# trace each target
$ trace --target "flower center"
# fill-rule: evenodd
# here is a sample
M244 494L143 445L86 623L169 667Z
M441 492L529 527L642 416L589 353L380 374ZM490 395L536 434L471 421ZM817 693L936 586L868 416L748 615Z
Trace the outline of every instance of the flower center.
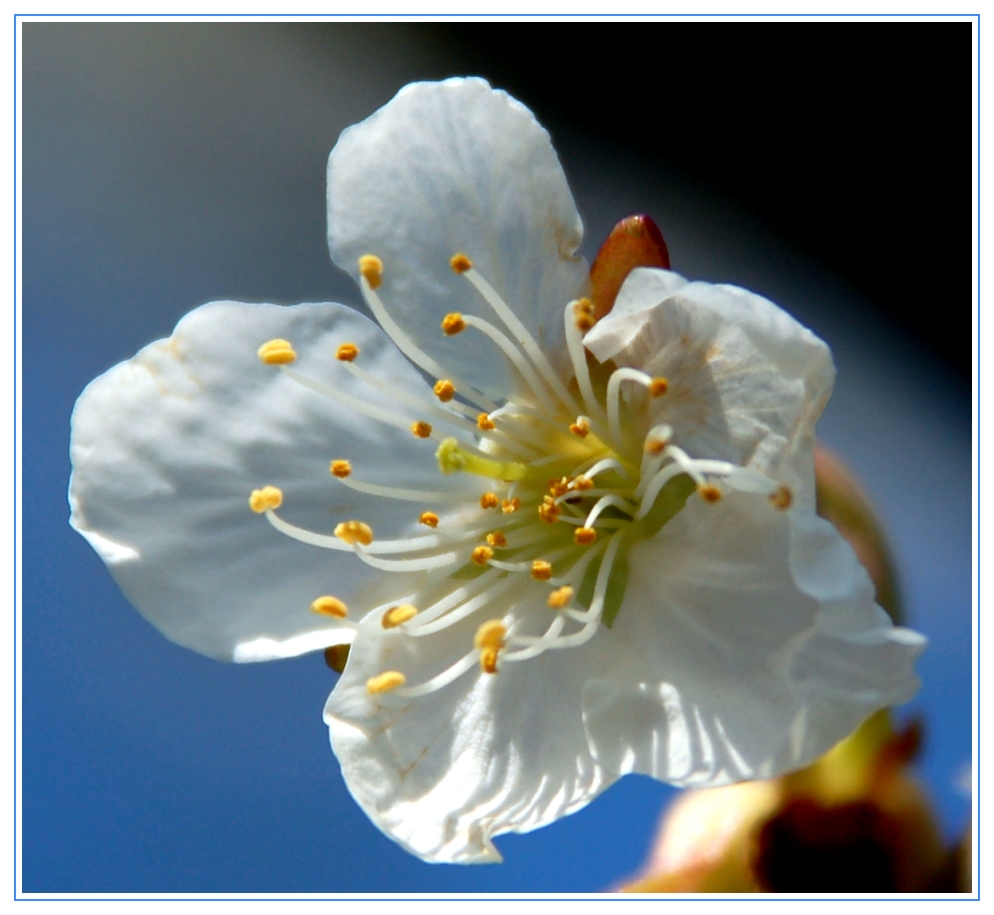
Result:
M373 610L383 626L414 638L459 631L478 617L474 636L459 660L421 683L411 683L403 671L385 671L367 682L368 691L412 698L439 690L478 665L487 675L550 651L580 646L613 623L621 607L627 581L629 551L634 544L657 533L680 510L695 491L708 503L719 502L727 485L765 493L777 510L790 508L791 491L760 474L728 462L690 457L675 441L674 429L664 421L672 381L631 368L589 363L582 336L595 324L593 305L585 298L567 304L564 313L567 346L574 378L564 383L521 321L463 253L451 258L452 270L471 283L509 333L480 316L452 313L441 322L444 335L480 332L508 358L523 383L512 399L500 405L458 379L415 345L390 316L378 294L384 266L373 254L359 259L360 283L366 302L386 333L410 360L435 380L433 401L392 386L363 369L359 346L343 340L336 353L339 366L362 382L387 393L394 409L385 409L291 368L296 356L290 341L273 339L260 346L258 357L307 387L377 421L405 429L419 439L434 439L441 474L471 474L489 481L484 495L386 486L361 481L360 461L335 456L328 469L340 484L368 495L428 505L418 519L431 533L381 542L361 519L341 521L330 536L298 528L278 516L283 494L273 485L254 492L248 502L279 531L304 543L354 553L358 559L382 571L428 573L428 584L419 591L427 603L418 607L418 594ZM326 594L311 605L314 611L345 617L345 603Z

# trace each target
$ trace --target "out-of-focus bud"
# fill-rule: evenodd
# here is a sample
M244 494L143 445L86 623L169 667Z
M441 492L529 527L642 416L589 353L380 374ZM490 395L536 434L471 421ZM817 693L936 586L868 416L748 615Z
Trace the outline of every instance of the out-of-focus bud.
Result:
M634 893L687 892L948 892L963 891L944 850L926 796L906 767L921 738L917 724L895 734L886 711L874 715L856 732L807 769L777 779L685 793L667 812L656 847L642 875L621 890Z
M625 279L632 270L638 267L653 267L669 269L670 261L667 246L660 230L652 219L645 215L633 215L619 221L601 246L590 269L591 299L594 305L594 321L598 320L611 311L616 297Z

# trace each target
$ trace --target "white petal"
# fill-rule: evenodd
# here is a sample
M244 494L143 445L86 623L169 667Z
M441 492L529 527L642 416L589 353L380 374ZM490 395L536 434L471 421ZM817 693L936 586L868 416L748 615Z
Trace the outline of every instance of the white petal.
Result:
M676 432L675 442L695 457L721 459L753 468L774 479L791 485L807 507L813 507L812 449L814 442L814 424L830 395L835 371L826 344L770 301L737 287L683 282L667 271L641 269L632 272L619 294L620 312L607 315L585 338L585 343L598 358L636 367L671 380L668 393L652 403L652 422L668 422Z
M587 648L552 652L523 663L498 662L497 674L482 674L474 656L472 668L449 685L427 696L406 699L391 693L369 696L365 681L389 668L406 674L408 687L419 684L458 660L471 648L474 629L485 616L431 636L410 639L397 631L383 632L374 614L361 626L343 677L329 699L325 711L333 748L353 797L382 831L415 855L432 862L474 863L501 860L490 839L500 833L531 831L581 808L614 780L589 755L580 709L581 687L593 655Z
M694 498L653 540L633 548L626 599L608 639L625 660L611 676L595 679L584 687L584 713L593 753L601 764L619 774L636 770L679 785L716 785L745 778L768 777L805 765L839 741L876 709L908 700L919 686L911 665L924 646L922 637L894 626L873 602L868 578L840 536L818 518L798 527L759 496L733 492L715 506Z
M251 489L274 484L285 491L281 516L299 525L330 534L338 521L356 518L370 524L379 540L403 532L421 510L416 504L366 496L344 488L328 471L330 459L350 459L356 479L441 490L470 482L438 475L432 443L366 418L296 383L256 357L259 345L278 336L294 342L299 358L293 367L374 404L390 406L389 398L348 376L333 356L340 342L358 343L361 363L381 378L431 399L430 389L374 324L350 309L332 304L282 306L212 303L185 316L169 339L157 341L92 382L79 398L72 419L71 522L95 547L132 603L170 639L216 658L254 660L287 656L352 639L337 622L309 612L312 599L331 592L359 610L372 605L373 572L354 555L301 544L277 532L246 504ZM411 587L393 580L395 589Z
M531 331L546 354L562 352L563 309L587 284L587 264L574 254L582 238L582 223L549 136L525 106L479 79L454 79L439 83L416 83L405 87L382 109L342 134L328 161L329 243L334 262L357 277L357 258L370 252L382 258L385 273L379 292L386 306L413 340L454 374L483 389L508 394L514 379L496 348L474 331L444 339L439 324L446 313L459 311L495 320L492 312L465 279L452 273L448 261L457 252L465 253Z

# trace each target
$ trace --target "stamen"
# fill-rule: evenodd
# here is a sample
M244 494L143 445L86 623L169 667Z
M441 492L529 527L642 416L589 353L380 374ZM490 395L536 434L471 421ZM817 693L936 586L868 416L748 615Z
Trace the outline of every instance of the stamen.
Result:
M428 571L434 569L448 567L459 561L460 553L455 551L424 557L418 557L410 559L393 560L383 559L375 556L358 542L354 547L355 553L364 562L372 567L382 571L403 572Z
M339 618L343 618L347 617L347 605L339 599L330 595L324 595L314 600L310 606L310 610L317 614Z
M394 628L414 618L417 614L417 610L412 604L403 604L389 608L381 618L381 624L384 629Z
M589 419L584 416L579 416L575 422L571 424L569 428L571 433L580 438L585 438L589 435L590 429Z
M588 545L594 543L597 538L597 533L595 529L589 527L581 526L576 529L574 533L574 540L579 545Z
M501 620L493 619L482 624L478 629L474 639L474 647L480 651L480 662L481 668L484 672L493 674L497 672L496 663L498 654L505 646L506 627Z
M371 695L381 694L395 689L405 684L406 678L403 674L398 671L386 671L367 680L367 692Z
M562 609L568 605L572 599L575 592L572 586L566 585L551 592L547 601L549 607L557 610Z
M279 337L266 342L257 351L258 358L266 365L282 365L294 362L296 358L296 354L290 342Z
M383 265L382 260L378 257L371 254L361 256L358 260L358 267L361 275L373 291L380 287L382 281Z
M439 523L439 519L438 515L430 511L424 511L419 517L419 523L430 527L431 528L436 528Z
M496 530L486 535L487 542L491 547L500 548L505 548L507 545L507 539L504 533L500 530Z
M792 491L785 485L780 485L769 497L771 502L777 510L785 511L791 506L793 499Z
M503 500L501 503L501 511L505 514L512 513L518 510L520 506L520 499L516 497L511 497L513 498Z
M361 521L351 520L346 522L342 522L337 525L334 530L334 535L344 542L350 545L361 544L367 547L373 540L373 532L370 526Z
M566 306L564 318L566 343L571 362L581 395L588 411L602 420L606 414L594 394L588 368L586 352L582 342L582 332L576 325L574 318L574 308L578 303L574 302Z
M342 483L347 487L356 491L378 496L406 501L421 502L462 502L466 499L464 493L437 491L429 491L388 486L364 482L348 478L340 477Z
M707 483L698 487L698 493L705 502L711 503L715 503L721 500L722 496L722 491L715 483Z
M596 322L594 305L588 298L581 298L573 303L573 307L574 325L579 332L585 333L591 329Z
M588 491L593 489L594 485L594 481L585 475L582 475L577 477L573 480L572 487L575 491Z
M464 253L457 253L451 258L450 263L451 269L458 274L462 274L469 270L473 267L472 261Z
M443 688L472 668L476 662L476 650L470 652L451 667L422 684L412 687L405 687L398 690L397 696L407 698L415 698L435 692Z
M339 479L345 479L351 474L352 470L350 462L344 459L336 459L331 462L329 466L330 472Z
M455 387L451 380L443 379L436 382L433 389L435 394L441 402L448 403L452 400L455 394Z
M441 327L446 336L452 336L462 332L467 325L462 315L457 312L446 314L441 323Z
M480 413L477 418L477 426L482 431L492 431L496 429L496 425L486 413Z
M608 383L606 396L609 431L617 446L623 446L622 432L620 421L620 387L623 381L632 381L651 389L654 379L650 376L639 370L631 368L620 368L613 372Z
M562 511L561 507L557 504L551 496L544 496L543 503L538 506L537 510L538 514L542 521L548 524L553 524L559 520Z
M537 559L532 562L531 573L531 577L536 580L543 581L548 581L552 576L552 566L550 562Z
M657 377L652 379L649 385L649 391L651 396L655 398L666 394L669 388L669 381L664 377Z
M556 640L563 628L566 620L565 615L560 614L555 617L544 635L534 640L524 637L513 638L515 643L531 643L528 647L514 651L506 651L502 657L505 662L523 661L544 653Z
M479 501L481 508L486 509L496 508L500 503L498 496L492 492L487 492L482 495Z
M268 510L279 508L282 503L283 497L282 491L276 487L270 486L266 486L261 489L253 490L249 498L249 505L252 510L257 513L262 513Z
M358 346L353 343L343 343L337 349L335 358L339 361L351 363L356 359L360 351Z
M493 557L493 550L489 547L481 545L475 548L471 555L472 562L478 565L485 566Z
M584 526L579 530L592 529L599 515L608 507L613 506L618 508L627 514L632 515L636 510L636 506L616 494L609 494L600 498L588 514Z
M432 432L432 424L422 421L416 421L410 425L410 431L416 438L426 439L430 437Z

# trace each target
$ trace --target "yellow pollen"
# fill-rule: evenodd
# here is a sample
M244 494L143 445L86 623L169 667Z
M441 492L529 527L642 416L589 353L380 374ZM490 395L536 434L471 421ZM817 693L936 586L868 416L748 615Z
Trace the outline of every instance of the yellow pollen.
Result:
M450 402L453 398L455 393L455 387L452 381L447 379L443 379L436 382L434 386L434 393L441 402L446 403Z
M451 258L450 263L451 269L458 274L462 274L473 267L472 261L463 253L457 253Z
M367 692L371 695L375 695L387 692L403 685L406 681L406 677L398 671L386 671L367 680Z
M336 356L337 361L350 362L355 360L360 351L358 346L350 342L341 344L337 349Z
M506 627L500 619L491 619L480 625L474 637L474 646L479 650L488 649L498 650L504 647L504 639L506 635Z
M592 489L595 485L593 480L590 478L582 475L575 478L572 485L572 488L577 491L586 491Z
M548 524L552 524L558 521L561 513L560 507L554 503L551 496L546 496L542 505L538 506L538 513L541 520Z
M334 530L334 535L345 542L351 545L359 543L367 547L373 540L373 532L369 525L357 520L350 520L350 521L339 523Z
M360 257L358 261L359 272L373 290L377 289L382 284L383 264L380 258L374 255L368 254Z
M669 443L667 439L650 438L645 443L645 451L653 456L657 456L665 450Z
M579 545L588 545L594 543L598 537L595 529L586 527L578 527L575 531L574 536L575 542Z
M493 550L487 546L478 546L473 551L471 555L472 562L478 565L484 566L493 558Z
M262 513L267 510L279 508L282 503L283 498L283 494L281 490L272 486L266 486L260 489L253 490L248 500L250 508L257 513Z
M324 650L324 659L327 666L333 670L340 674L344 672L345 667L350 651L351 645L336 645L330 646Z
M481 508L488 509L497 507L500 503L498 496L494 492L489 492L482 495L479 500Z
M445 334L451 336L459 333L465 329L466 324L461 314L455 312L446 315L441 324L442 329Z
M716 484L710 483L705 483L698 487L698 493L703 500L709 503L717 503L722 497L721 489Z
M649 392L652 397L656 397L661 396L667 393L669 387L669 383L667 379L663 377L657 377L652 379L649 385Z
M347 615L347 607L345 603L336 597L327 595L316 598L309 607L312 612L317 614L339 618L345 618Z
M352 469L349 461L344 459L336 459L330 463L329 468L331 473L338 478L343 479L351 475Z
M588 299L584 298L577 301L574 307L574 319L575 327L583 333L591 329L596 321L594 313L594 304Z
M507 547L507 539L504 533L500 530L496 530L486 535L487 542L491 547L502 548Z
M787 509L791 506L793 499L791 490L786 485L780 485L769 497L771 502L777 509L782 511Z
M590 431L589 423L584 417L569 425L570 432L580 438L584 438L588 436Z
M480 662L481 670L486 673L494 675L497 671L497 662L498 650L489 648L481 650Z
M430 511L424 511L419 518L419 522L424 525L434 528L438 526L439 522L439 517L434 513Z
M432 432L432 426L430 423L423 421L417 421L411 424L410 429L413 435L418 438L425 439L429 438Z
M520 506L520 498L514 497L510 499L506 499L501 502L501 511L506 514L516 511Z
M552 566L550 562L543 560L534 560L532 564L531 577L540 581L548 581L552 575Z
M285 339L276 338L264 343L257 351L258 358L266 365L279 365L293 363L296 359L296 354L291 343Z
M381 624L384 629L394 628L411 619L417 615L417 610L412 604L402 604L388 609L381 618Z
M548 606L554 609L562 609L569 604L574 594L574 589L570 586L566 585L559 588L550 593L548 600Z
M491 431L495 429L496 425L489 417L486 413L480 413L477 419L477 426L482 431Z
M567 493L570 488L570 479L563 477L559 480L549 480L549 493L556 498Z

